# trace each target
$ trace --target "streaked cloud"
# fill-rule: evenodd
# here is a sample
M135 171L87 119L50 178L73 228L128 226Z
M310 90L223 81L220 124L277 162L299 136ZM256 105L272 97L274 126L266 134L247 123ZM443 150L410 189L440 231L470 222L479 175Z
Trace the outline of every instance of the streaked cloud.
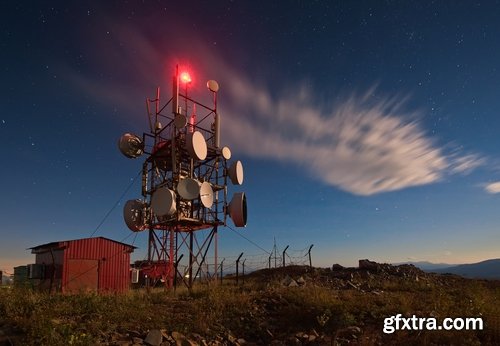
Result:
M311 91L304 88L297 93L284 93L274 98L269 97L271 93L242 80L233 80L229 90L231 97L243 103L240 110L231 110L239 113L246 108L245 116L224 118L225 134L238 151L252 156L270 158L296 163L307 170L310 174L328 184L358 195L368 195L438 182L449 174L467 173L485 162L476 154L461 155L456 151L449 155L424 130L418 121L419 113L405 111L405 97L375 97L376 90L370 90L366 93L347 97L342 101L325 106L316 106Z
M500 182L493 182L495 183L491 183L485 186L485 191L491 194L495 194L500 193Z
M451 161L451 171L454 173L458 173L467 174L469 173L478 167L483 165L486 163L486 159L476 154L469 154L461 155L460 153L455 157L451 156L450 163Z
M384 96L375 88L362 92L354 93L332 102L318 102L313 89L305 83L295 82L293 90L270 88L264 85L269 81L258 82L247 72L234 69L205 45L192 39L169 43L184 55L203 57L196 68L200 71L210 71L207 79L215 77L221 86L221 97L220 108L222 117L223 141L237 152L258 158L266 158L288 162L300 166L310 176L327 184L357 195L369 195L439 182L447 176L455 174L467 174L486 162L480 155L456 149L450 150L448 145L441 145L426 132L420 121L422 114L407 109L407 97L388 95ZM162 44L156 44L138 31L115 23L118 43L107 41L99 53L105 56L115 49L122 51L120 61L113 65L113 70L125 65L136 89L125 89L123 81L105 81L78 74L72 74L73 81L84 90L108 101L113 99L121 103L142 102L137 92L140 87L150 87L143 92L154 92L152 79L158 78L158 69L164 70L165 61L174 62L178 57L162 57Z

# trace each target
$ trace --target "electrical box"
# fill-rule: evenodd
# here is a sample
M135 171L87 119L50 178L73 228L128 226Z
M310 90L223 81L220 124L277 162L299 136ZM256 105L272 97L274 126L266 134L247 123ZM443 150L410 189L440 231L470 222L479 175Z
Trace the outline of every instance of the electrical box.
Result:
M135 269L135 268L131 270L131 283L135 283L134 284L139 282L139 269Z
M28 278L31 279L43 279L44 277L44 272L45 266L41 264L29 264L28 267Z

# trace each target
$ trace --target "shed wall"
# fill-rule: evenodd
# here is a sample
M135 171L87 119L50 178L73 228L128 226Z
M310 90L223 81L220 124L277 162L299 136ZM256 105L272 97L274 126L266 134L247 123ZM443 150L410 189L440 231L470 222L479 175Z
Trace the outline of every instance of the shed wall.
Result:
M82 260L97 260L96 264L98 272L98 290L101 292L123 292L129 289L130 281L130 253L132 249L126 245L101 238L90 238L65 242L64 263L68 263L69 260L79 259ZM63 292L68 284L69 274L67 264L63 269Z
M44 277L40 280L38 280L37 286L41 289L45 289L50 291L55 290L61 290L62 278L62 273L64 257L63 249L56 249L51 251L49 250L45 252L39 253L36 254L35 261L36 264L40 264L45 266L45 270Z

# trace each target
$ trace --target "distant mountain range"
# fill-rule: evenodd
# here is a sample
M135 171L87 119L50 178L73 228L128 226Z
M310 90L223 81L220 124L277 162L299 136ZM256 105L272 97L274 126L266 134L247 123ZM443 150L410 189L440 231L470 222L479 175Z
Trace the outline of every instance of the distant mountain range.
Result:
M420 261L418 262L412 262L396 263L393 265L410 264L411 264L424 271L430 271L438 269L443 269L455 266L456 265L441 263L433 263L425 261Z
M468 278L493 279L500 279L500 258L498 259L491 259L476 263L455 265L440 263L437 264L429 262L407 262L404 264L412 264L424 271L444 274L446 273L459 275Z

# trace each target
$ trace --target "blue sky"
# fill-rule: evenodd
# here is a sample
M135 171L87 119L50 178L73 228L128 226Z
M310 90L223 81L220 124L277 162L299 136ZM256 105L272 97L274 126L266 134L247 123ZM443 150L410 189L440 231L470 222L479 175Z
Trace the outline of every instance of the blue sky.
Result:
M159 85L165 98L169 92L171 74L176 63L189 67L193 76L193 93L208 98L204 85L209 78L220 83L219 104L223 122L222 140L244 164L249 213L248 226L239 232L269 252L275 239L280 249L290 244L290 253L299 256L313 243L313 264L324 267L336 263L354 266L361 257L386 262L429 260L433 262L464 263L499 257L500 156L499 45L498 2L289 2L260 3L223 1L212 4L161 2L148 3L111 1L79 3L3 4L1 27L2 70L0 131L4 145L0 183L4 198L0 202L3 219L0 229L0 269L10 271L13 266L34 261L26 248L48 242L90 236L139 171L142 161L125 159L115 145L122 132L141 133L147 129L144 102ZM135 183L94 234L139 245L135 258L144 258L147 234L131 235L123 222L121 210L124 201L140 196L140 183ZM255 267L268 256L263 250L229 230L222 230L219 240L220 256L230 259L243 251Z

